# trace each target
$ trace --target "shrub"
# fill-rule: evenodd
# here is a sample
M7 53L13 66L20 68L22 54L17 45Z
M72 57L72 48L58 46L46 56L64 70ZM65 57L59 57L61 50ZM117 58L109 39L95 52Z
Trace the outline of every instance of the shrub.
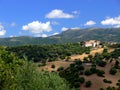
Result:
M51 68L55 68L55 65L53 64L52 63Z
M111 75L115 75L117 72L116 68L114 67L112 67L109 72Z
M117 81L120 82L120 79Z
M106 64L106 62L104 61L100 61L98 64L99 66L104 67Z
M84 77L80 77L79 80L80 83L84 83L85 82L85 78Z
M104 75L102 75L106 73L102 70L97 70L97 75L100 76L104 77Z
M120 83L116 83L117 86L120 86Z
M22 59L20 59L13 54L12 53L8 53L4 50L1 50L0 48L0 72L1 70L0 75L0 90L70 90L69 86L67 85L65 80L59 77L60 76L55 73L43 72L38 72L37 70L37 66L32 62L28 62L26 58Z
M87 81L85 84L86 87L90 87L92 84L92 82L91 81Z
M115 90L115 88L110 86L109 86L105 89L108 90Z
M57 71L60 71L64 70L64 66L63 68L62 66L58 68Z
M100 88L99 90L106 90L104 88Z
M79 82L75 82L74 85L75 88L79 88L81 83Z
M102 80L106 83L107 83L111 84L112 82L112 81L105 79Z
M92 73L96 73L97 70L96 67L91 67L90 70Z
M85 76L86 75L88 76L92 74L91 70L86 70L85 72Z

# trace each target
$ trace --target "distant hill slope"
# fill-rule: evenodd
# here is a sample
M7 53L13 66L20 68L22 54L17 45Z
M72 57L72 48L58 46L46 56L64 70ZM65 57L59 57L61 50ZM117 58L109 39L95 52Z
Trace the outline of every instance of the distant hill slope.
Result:
M54 38L59 37L57 38L61 38L61 41L66 42L75 42L89 40L93 39L102 41L111 42L109 41L116 42L120 42L120 28L95 28L91 29L93 28L89 28L87 29L78 29L80 30L76 29L78 30L72 29L74 30L68 30L64 32L63 32L60 34L55 36L51 36Z
M120 28L89 28L85 29L70 29L61 33L60 34L51 36L46 38L36 37L31 37L23 36L19 37L5 38L0 38L0 45L9 46L23 45L30 44L55 44L62 43L77 42L89 40L93 39L107 42L120 42Z

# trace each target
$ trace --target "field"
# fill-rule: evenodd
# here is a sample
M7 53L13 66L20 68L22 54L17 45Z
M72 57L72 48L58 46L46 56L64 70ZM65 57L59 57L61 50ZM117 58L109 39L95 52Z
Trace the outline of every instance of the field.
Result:
M88 76L82 76L85 77L86 81L90 80L91 82L92 80L92 86L90 88L86 88L85 85L85 83L81 85L81 90L99 90L101 88L107 88L108 86L112 86L117 87L116 84L120 78L120 71L117 72L116 75L113 75L109 74L109 71L111 67L114 63L115 62L109 63L104 67L101 67L97 66L98 69L106 71L105 72L104 76L106 77L100 77L95 74ZM106 79L112 81L112 83L111 84L105 83L104 84L103 79ZM89 68L89 66L86 66L86 68Z
M109 61L105 67L103 67L97 66L97 69L105 71L104 77L100 77L95 74L88 76L82 75L84 76L81 76L85 78L85 82L86 81L90 80L92 83L91 87L87 88L85 87L85 83L82 84L80 88L80 90L99 90L101 88L107 88L109 86L117 87L116 84L120 78L120 71L117 72L116 75L113 75L109 74L110 67L111 68L114 64L116 62L112 61L110 64ZM74 55L69 58L72 58L68 61L62 60L59 61L47 62L45 66L41 67L39 67L39 70L55 71L57 71L58 68L62 66L62 67L66 68L69 67L70 64L73 63L74 59L78 59L82 60L84 57L88 57L89 54L86 54L85 53L81 55ZM93 55L94 57L95 53L99 53L101 54L103 52L104 48L100 48L96 49L93 49L90 53L90 55ZM106 79L112 81L112 82L111 84L105 83L104 84L103 79ZM113 49L108 49L108 51L109 53L115 50ZM91 67L86 65L85 68L85 69L89 69ZM55 65L55 68L51 68L52 65Z
M74 60L77 59L83 60L84 57L88 57L89 54L85 54L85 53L81 55L74 55L70 56L70 60L68 61L63 60L57 61L47 62L45 66L39 68L39 70L43 70L52 71L56 71L59 67L63 66L62 67L66 68L72 63L73 63ZM103 52L103 48L99 48L91 50L90 55L93 55L94 57L95 53L102 53ZM108 52L111 52L115 49L109 49ZM55 65L55 68L51 68L51 65Z
M88 57L88 55L90 55L94 56L96 52L97 53L101 54L103 52L104 48L98 48L91 50L90 54L87 54L85 53L81 55L73 55L70 57L72 62L73 61L76 59L84 60L83 59L85 58L83 57ZM110 48L108 50L109 54L110 52L114 51L114 49Z
M45 66L39 68L39 70L43 70L52 71L57 71L58 68L62 66L62 67L66 68L69 67L70 64L74 62L59 61L54 61L52 62L47 62ZM55 65L55 68L51 68L52 65Z

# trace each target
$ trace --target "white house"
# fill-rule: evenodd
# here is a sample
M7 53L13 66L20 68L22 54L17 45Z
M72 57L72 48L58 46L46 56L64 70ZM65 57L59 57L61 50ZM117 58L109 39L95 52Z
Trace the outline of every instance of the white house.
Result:
M100 43L100 41L94 40L90 40L85 42L85 47L95 47L99 45Z

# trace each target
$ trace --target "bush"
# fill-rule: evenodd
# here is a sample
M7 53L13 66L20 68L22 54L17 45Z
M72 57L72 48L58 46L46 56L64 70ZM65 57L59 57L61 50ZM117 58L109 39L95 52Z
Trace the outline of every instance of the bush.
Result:
M120 79L117 81L120 82Z
M105 89L108 90L115 90L115 88L110 86L109 86Z
M45 66L46 64L45 63L41 63L41 65L39 62L38 67Z
M92 74L91 70L86 70L85 72L85 76L86 75L88 76Z
M104 61L100 61L98 64L99 66L104 67L106 64L106 62Z
M34 63L30 62L28 62L26 58L22 59L20 59L13 54L9 53L8 54L5 50L1 50L0 48L0 72L1 70L0 75L0 90L70 90L69 86L67 85L65 80L61 78L55 73L43 72L39 72L37 71L37 67Z
M85 84L86 87L90 87L92 84L92 82L91 81L87 81Z
M116 83L117 86L120 86L120 83Z
M55 67L54 63L52 66L51 64L51 68L55 68Z
M100 88L99 90L106 90L104 88Z
M96 67L91 67L90 70L92 73L96 73L97 71Z
M111 84L112 82L112 81L105 79L102 80L106 83L107 83Z
M60 71L64 70L64 66L63 68L62 66L58 68L57 71Z
M117 72L116 68L114 67L112 67L109 72L111 75L115 75Z
M75 88L79 88L81 83L79 82L75 82L74 85Z
M84 77L80 77L79 80L79 81L81 84L85 82L85 78Z
M104 77L104 75L102 75L106 73L102 70L97 70L97 75L100 76Z

